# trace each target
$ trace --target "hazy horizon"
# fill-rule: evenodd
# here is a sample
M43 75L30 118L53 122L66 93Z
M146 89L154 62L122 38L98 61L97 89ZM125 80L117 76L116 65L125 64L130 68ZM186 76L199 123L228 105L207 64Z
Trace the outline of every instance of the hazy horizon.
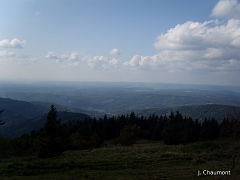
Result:
M161 89L169 90L174 89L196 90L224 91L235 92L240 92L240 86L229 85L225 85L203 84L192 84L176 83L172 83L150 82L120 82L98 81L50 81L52 80L46 81L1 81L0 79L0 88L3 87L9 86L14 87L23 87L26 89L29 87L35 87L33 88L42 87L50 87L48 88L55 87L59 87L61 90L61 87L79 87L84 88L84 87L88 88L90 87L94 88L103 87L107 87L112 88L116 87L123 88L138 88Z

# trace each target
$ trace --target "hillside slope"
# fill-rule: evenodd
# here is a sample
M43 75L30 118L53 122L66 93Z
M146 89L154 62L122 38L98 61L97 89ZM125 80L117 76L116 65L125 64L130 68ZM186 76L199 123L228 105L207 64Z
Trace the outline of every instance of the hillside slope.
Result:
M47 114L50 109L50 103L38 102L33 103L24 101L20 101L7 98L0 98L0 109L4 109L4 111L1 115L1 119L5 122L5 126L0 126L0 134L7 137L15 137L20 135L24 133L28 133L32 130L37 130L43 127L45 122L46 122L46 118ZM58 111L58 118L62 120L60 121L63 123L67 123L70 119L74 124L74 122L81 121L88 117L90 117L86 114L85 114L77 112L73 112L74 110L70 108L59 105L54 105Z

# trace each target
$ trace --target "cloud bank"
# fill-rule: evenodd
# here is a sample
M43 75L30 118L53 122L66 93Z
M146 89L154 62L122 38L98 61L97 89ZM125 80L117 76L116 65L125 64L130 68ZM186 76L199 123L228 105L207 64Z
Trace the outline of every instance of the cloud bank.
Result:
M7 58L11 57L15 57L17 55L13 52L9 52L5 50L4 51L0 51L0 57L9 57Z
M59 59L59 58L55 52L48 52L46 56L44 56L48 59Z
M10 42L8 39L3 39L5 40L0 41L0 47L3 48L24 48L21 46L27 42L25 41L20 41L19 39L15 38L16 39L12 39Z
M82 59L86 62L87 62L88 66L92 69L101 69L105 70L113 68L117 68L120 67L119 62L119 60L115 58L114 58L110 60L109 59L108 57L104 56L96 56L92 57L90 56L86 56Z
M74 66L79 66L79 56L80 56L78 52L73 52L69 55L65 54L63 54L59 56L54 52L50 51L49 51L45 57L45 58L50 59L55 59L57 63L61 63L65 61L69 61L69 63L70 61L69 66L76 67Z
M231 48L236 48L240 47L240 44L237 42L240 42L240 20L236 19L230 19L225 23L219 23L218 20L212 21L206 21L202 23L190 21L186 22L183 24L179 24L173 28L170 29L166 34L162 34L158 36L154 45L155 49L166 50L203 50L207 48L217 48L229 46Z
M230 19L219 21L218 19L202 22L188 21L182 24L179 24L169 30L165 33L160 34L153 45L159 52L158 54L151 56L134 55L131 60L127 61L123 65L132 69L145 69L160 70L166 72L200 72L204 73L209 72L221 72L240 71L240 20L239 16L240 12L240 6L236 0L220 0L213 9L211 15L217 17L231 17Z
M216 17L220 17L235 18L239 19L240 17L240 5L237 0L220 0L215 6L212 11L211 16Z

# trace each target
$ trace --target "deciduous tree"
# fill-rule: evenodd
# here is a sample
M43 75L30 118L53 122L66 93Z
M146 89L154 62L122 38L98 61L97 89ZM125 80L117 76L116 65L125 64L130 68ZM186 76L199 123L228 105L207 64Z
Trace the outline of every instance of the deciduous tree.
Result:
M140 127L135 124L133 125L128 124L130 125L123 126L125 127L121 130L120 135L117 140L120 144L126 146L130 146L134 144L138 139L138 134L140 133L141 129Z

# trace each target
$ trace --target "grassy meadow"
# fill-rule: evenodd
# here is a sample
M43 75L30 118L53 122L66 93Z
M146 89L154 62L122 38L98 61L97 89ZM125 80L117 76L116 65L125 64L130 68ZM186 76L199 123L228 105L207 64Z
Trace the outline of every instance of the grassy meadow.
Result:
M238 163L235 169L231 170L231 142L226 140L221 140L210 142L201 142L185 145L175 145L169 146L159 142L153 142L141 140L132 146L128 147L114 145L113 140L105 143L104 147L90 150L72 151L65 151L61 156L47 159L40 159L35 156L26 156L6 158L0 160L0 180L44 180L69 180L90 179L107 180L120 179L124 180L155 179L167 180L174 179L219 179L217 180L226 179L240 179L240 164ZM198 171L209 170L215 171L217 170L232 171L230 176L227 175L223 176L198 176ZM236 152L240 152L240 141L234 144Z

